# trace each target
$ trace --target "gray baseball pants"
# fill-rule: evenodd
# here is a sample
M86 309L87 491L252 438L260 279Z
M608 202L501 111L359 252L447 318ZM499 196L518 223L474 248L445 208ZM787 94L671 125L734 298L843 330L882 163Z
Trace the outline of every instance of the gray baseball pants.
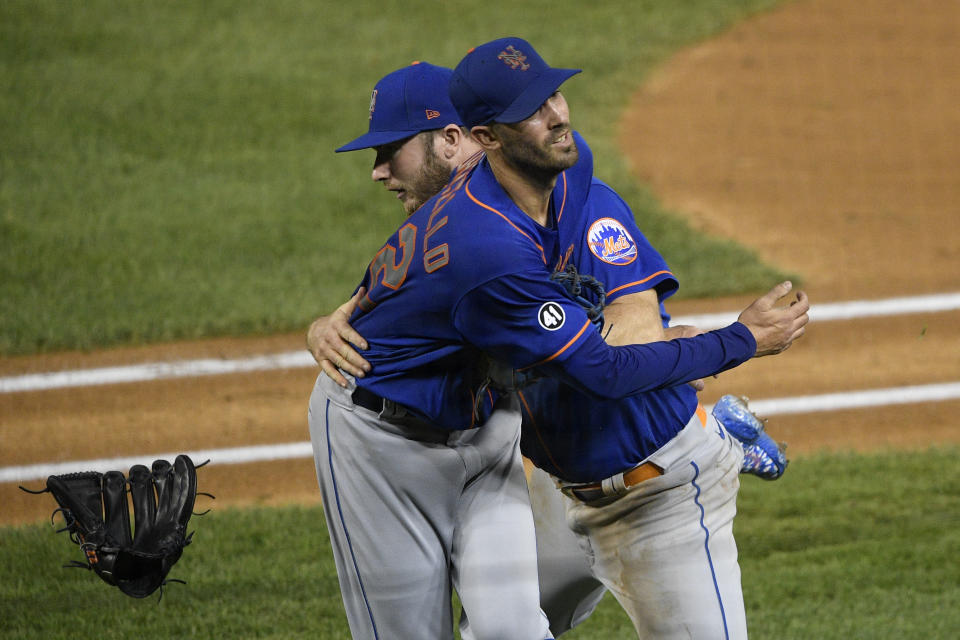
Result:
M732 532L743 452L742 446L709 415L703 422L695 416L683 430L648 459L665 471L663 475L645 481L620 493L589 504L565 495L568 525L577 534L591 564L593 573L612 592L632 620L640 639L745 640L747 633L737 548Z
M460 627L464 640L540 640L551 637L546 618L540 610L534 526L519 449L520 411L515 397L502 398L490 419L480 428L451 432L412 418L389 418L353 404L350 389L343 389L321 373L310 400L309 423L317 474L346 613L354 639L445 640L454 637L450 589L455 589L463 606Z

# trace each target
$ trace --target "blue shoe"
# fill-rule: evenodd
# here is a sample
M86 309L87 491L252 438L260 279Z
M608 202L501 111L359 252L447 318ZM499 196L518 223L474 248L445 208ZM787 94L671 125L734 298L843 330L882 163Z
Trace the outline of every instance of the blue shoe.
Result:
M740 473L749 473L768 480L775 480L782 476L788 464L785 454L786 445L779 445L765 432L763 423L748 409L745 399L732 395L724 395L714 406L713 415L729 434L742 443L744 451L744 460Z

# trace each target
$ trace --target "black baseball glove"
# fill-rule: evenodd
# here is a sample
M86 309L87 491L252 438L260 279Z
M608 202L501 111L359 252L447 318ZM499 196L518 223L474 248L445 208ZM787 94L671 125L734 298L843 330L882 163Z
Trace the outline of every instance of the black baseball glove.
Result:
M570 264L562 271L554 271L549 277L564 287L569 295L583 307L592 324L601 332L604 325L603 311L606 298L604 285L597 279L591 276L579 273L574 265Z
M177 455L174 464L160 458L152 463L152 470L143 465L133 465L126 479L120 471L75 473L49 476L44 490L30 493L52 493L60 507L53 512L63 514L66 526L58 532L68 531L71 540L83 550L86 562L75 561L63 566L88 568L109 584L118 587L124 594L137 598L147 597L168 582L166 576L181 556L183 548L190 543L193 534L186 531L194 506L197 493L196 467L187 455ZM128 501L128 485L133 508L133 536L131 531Z

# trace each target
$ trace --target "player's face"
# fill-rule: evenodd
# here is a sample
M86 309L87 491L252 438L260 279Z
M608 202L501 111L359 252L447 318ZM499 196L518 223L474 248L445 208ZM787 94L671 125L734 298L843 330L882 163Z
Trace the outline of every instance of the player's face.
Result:
M501 139L503 152L506 159L521 169L541 175L555 175L574 165L578 158L578 151L572 136L567 102L558 90L548 98L534 114L519 123L496 125L496 130Z
M411 214L430 198L441 190L448 181L451 169L441 159L434 150L435 135L433 131L426 131L409 138L375 148L377 153L371 179L383 183L386 189L396 193L407 215Z

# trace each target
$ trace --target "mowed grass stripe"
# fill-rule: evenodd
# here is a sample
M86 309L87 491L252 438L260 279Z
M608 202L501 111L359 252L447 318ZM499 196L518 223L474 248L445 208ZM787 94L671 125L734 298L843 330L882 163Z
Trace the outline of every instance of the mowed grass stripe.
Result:
M312 0L209 0L201 3L29 0L0 2L0 176L0 354L9 355L230 335L262 335L301 329L317 314L334 309L360 280L367 262L403 218L399 206L369 179L373 152L334 154L333 149L365 130L371 88L379 77L416 59L454 66L470 46L512 33L529 38L553 64L585 69L564 87L578 127L594 148L597 173L618 189L635 210L641 227L681 279L683 296L721 295L762 289L783 275L738 245L694 233L631 177L616 145L616 122L629 97L654 66L682 47L721 32L740 19L777 4L778 0L611 1L599 4L564 0L441 4L419 0L393 4L366 0L332 5Z
M819 638L923 639L952 638L960 622L960 489L959 448L947 447L915 452L889 452L869 455L819 454L796 459L783 479L769 483L750 477L743 478L736 527L751 637L784 640ZM81 557L78 549L46 524L4 528L0 544L0 637L31 640L66 637L137 638L147 629L159 637L349 638L321 508L216 509L211 514L190 521L196 537L170 575L187 581L188 585L171 585L163 599L134 600L119 593L88 572L60 569L62 562ZM609 595L594 616L564 638L587 640L633 637L629 621Z

